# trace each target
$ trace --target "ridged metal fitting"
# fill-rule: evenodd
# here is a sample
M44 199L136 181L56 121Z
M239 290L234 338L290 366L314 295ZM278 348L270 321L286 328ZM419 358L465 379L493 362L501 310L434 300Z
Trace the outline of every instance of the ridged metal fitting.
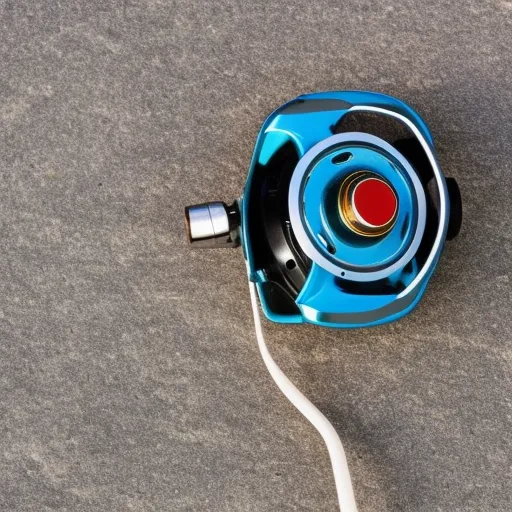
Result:
M239 213L236 203L229 207L222 202L212 202L202 204L189 206L185 208L185 217L186 225L189 241L194 247L208 248L235 247L239 245L237 232L239 224Z

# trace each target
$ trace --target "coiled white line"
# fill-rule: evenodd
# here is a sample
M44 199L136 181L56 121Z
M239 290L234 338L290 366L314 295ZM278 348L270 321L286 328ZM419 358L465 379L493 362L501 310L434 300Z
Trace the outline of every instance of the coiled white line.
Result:
M340 510L342 512L357 512L356 504L346 457L341 441L335 429L327 419L295 386L286 376L274 361L266 345L264 338L258 304L256 287L254 283L249 280L249 287L256 334L257 339L262 358L271 376L282 392L288 399L318 431L324 440L328 450L333 470Z

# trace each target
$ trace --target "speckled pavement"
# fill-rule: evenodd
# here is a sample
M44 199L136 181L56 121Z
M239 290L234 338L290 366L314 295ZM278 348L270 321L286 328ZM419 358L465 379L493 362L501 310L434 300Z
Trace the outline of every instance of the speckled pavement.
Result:
M460 237L448 245L420 308L400 322L368 330L338 331L308 327L265 325L271 352L290 377L331 419L345 444L360 512L508 512L512 510L512 193L512 1L251 1L104 0L84 1L0 0L0 511L14 511L218 511L273 512L338 510L328 456L321 438L279 392L263 366L255 341L241 251L193 251L185 244L183 206L208 200L233 200L242 190L257 131L268 112L302 92L337 89L372 89L401 97L418 110L433 130L443 171L459 180L464 200L464 223Z

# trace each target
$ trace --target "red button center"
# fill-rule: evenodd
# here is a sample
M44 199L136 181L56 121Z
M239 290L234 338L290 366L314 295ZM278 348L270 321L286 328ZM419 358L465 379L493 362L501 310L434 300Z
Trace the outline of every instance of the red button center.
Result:
M391 186L382 180L375 178L367 178L356 185L352 195L352 208L355 215L360 223L369 227L382 227L388 224L394 219L397 209L398 203L396 195Z

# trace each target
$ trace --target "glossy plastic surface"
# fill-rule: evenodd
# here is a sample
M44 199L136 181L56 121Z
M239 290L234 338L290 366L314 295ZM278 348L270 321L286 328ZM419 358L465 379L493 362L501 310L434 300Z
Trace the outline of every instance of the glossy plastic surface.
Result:
M241 205L242 217L242 242L251 278L256 284L265 315L271 320L284 323L309 322L330 327L357 327L378 324L395 320L407 313L417 304L437 263L442 243L426 269L419 269L414 258L410 258L395 269L389 265L404 255L418 229L418 207L421 197L403 161L384 147L361 143L331 146L313 162L300 196L304 201L303 223L310 239L320 253L334 265L326 270L325 265L314 261L305 283L296 300L299 313L286 315L276 313L270 307L262 286L266 279L264 269L255 268L251 247L259 241L252 240L248 228L248 208L244 200L250 190L255 164L265 165L282 145L291 141L302 159L312 148L333 137L332 129L349 110L357 105L375 106L395 112L410 120L433 152L432 137L421 117L403 102L385 95L368 92L331 92L305 95L282 106L269 116L263 125L258 137ZM384 237L371 241L347 235L336 219L335 198L333 192L345 176L362 168L376 172L390 182L397 192L400 206L397 221L390 233ZM355 293L349 285L345 291L343 284L345 273L350 272L351 282L360 274L361 280L371 281L368 272L391 268L385 277L386 282L391 285L400 283L402 290L407 290L416 277L422 277L407 293L390 293L383 289L381 293ZM350 152L351 158L342 164L332 162L342 152ZM447 226L441 226L441 230L444 234Z

